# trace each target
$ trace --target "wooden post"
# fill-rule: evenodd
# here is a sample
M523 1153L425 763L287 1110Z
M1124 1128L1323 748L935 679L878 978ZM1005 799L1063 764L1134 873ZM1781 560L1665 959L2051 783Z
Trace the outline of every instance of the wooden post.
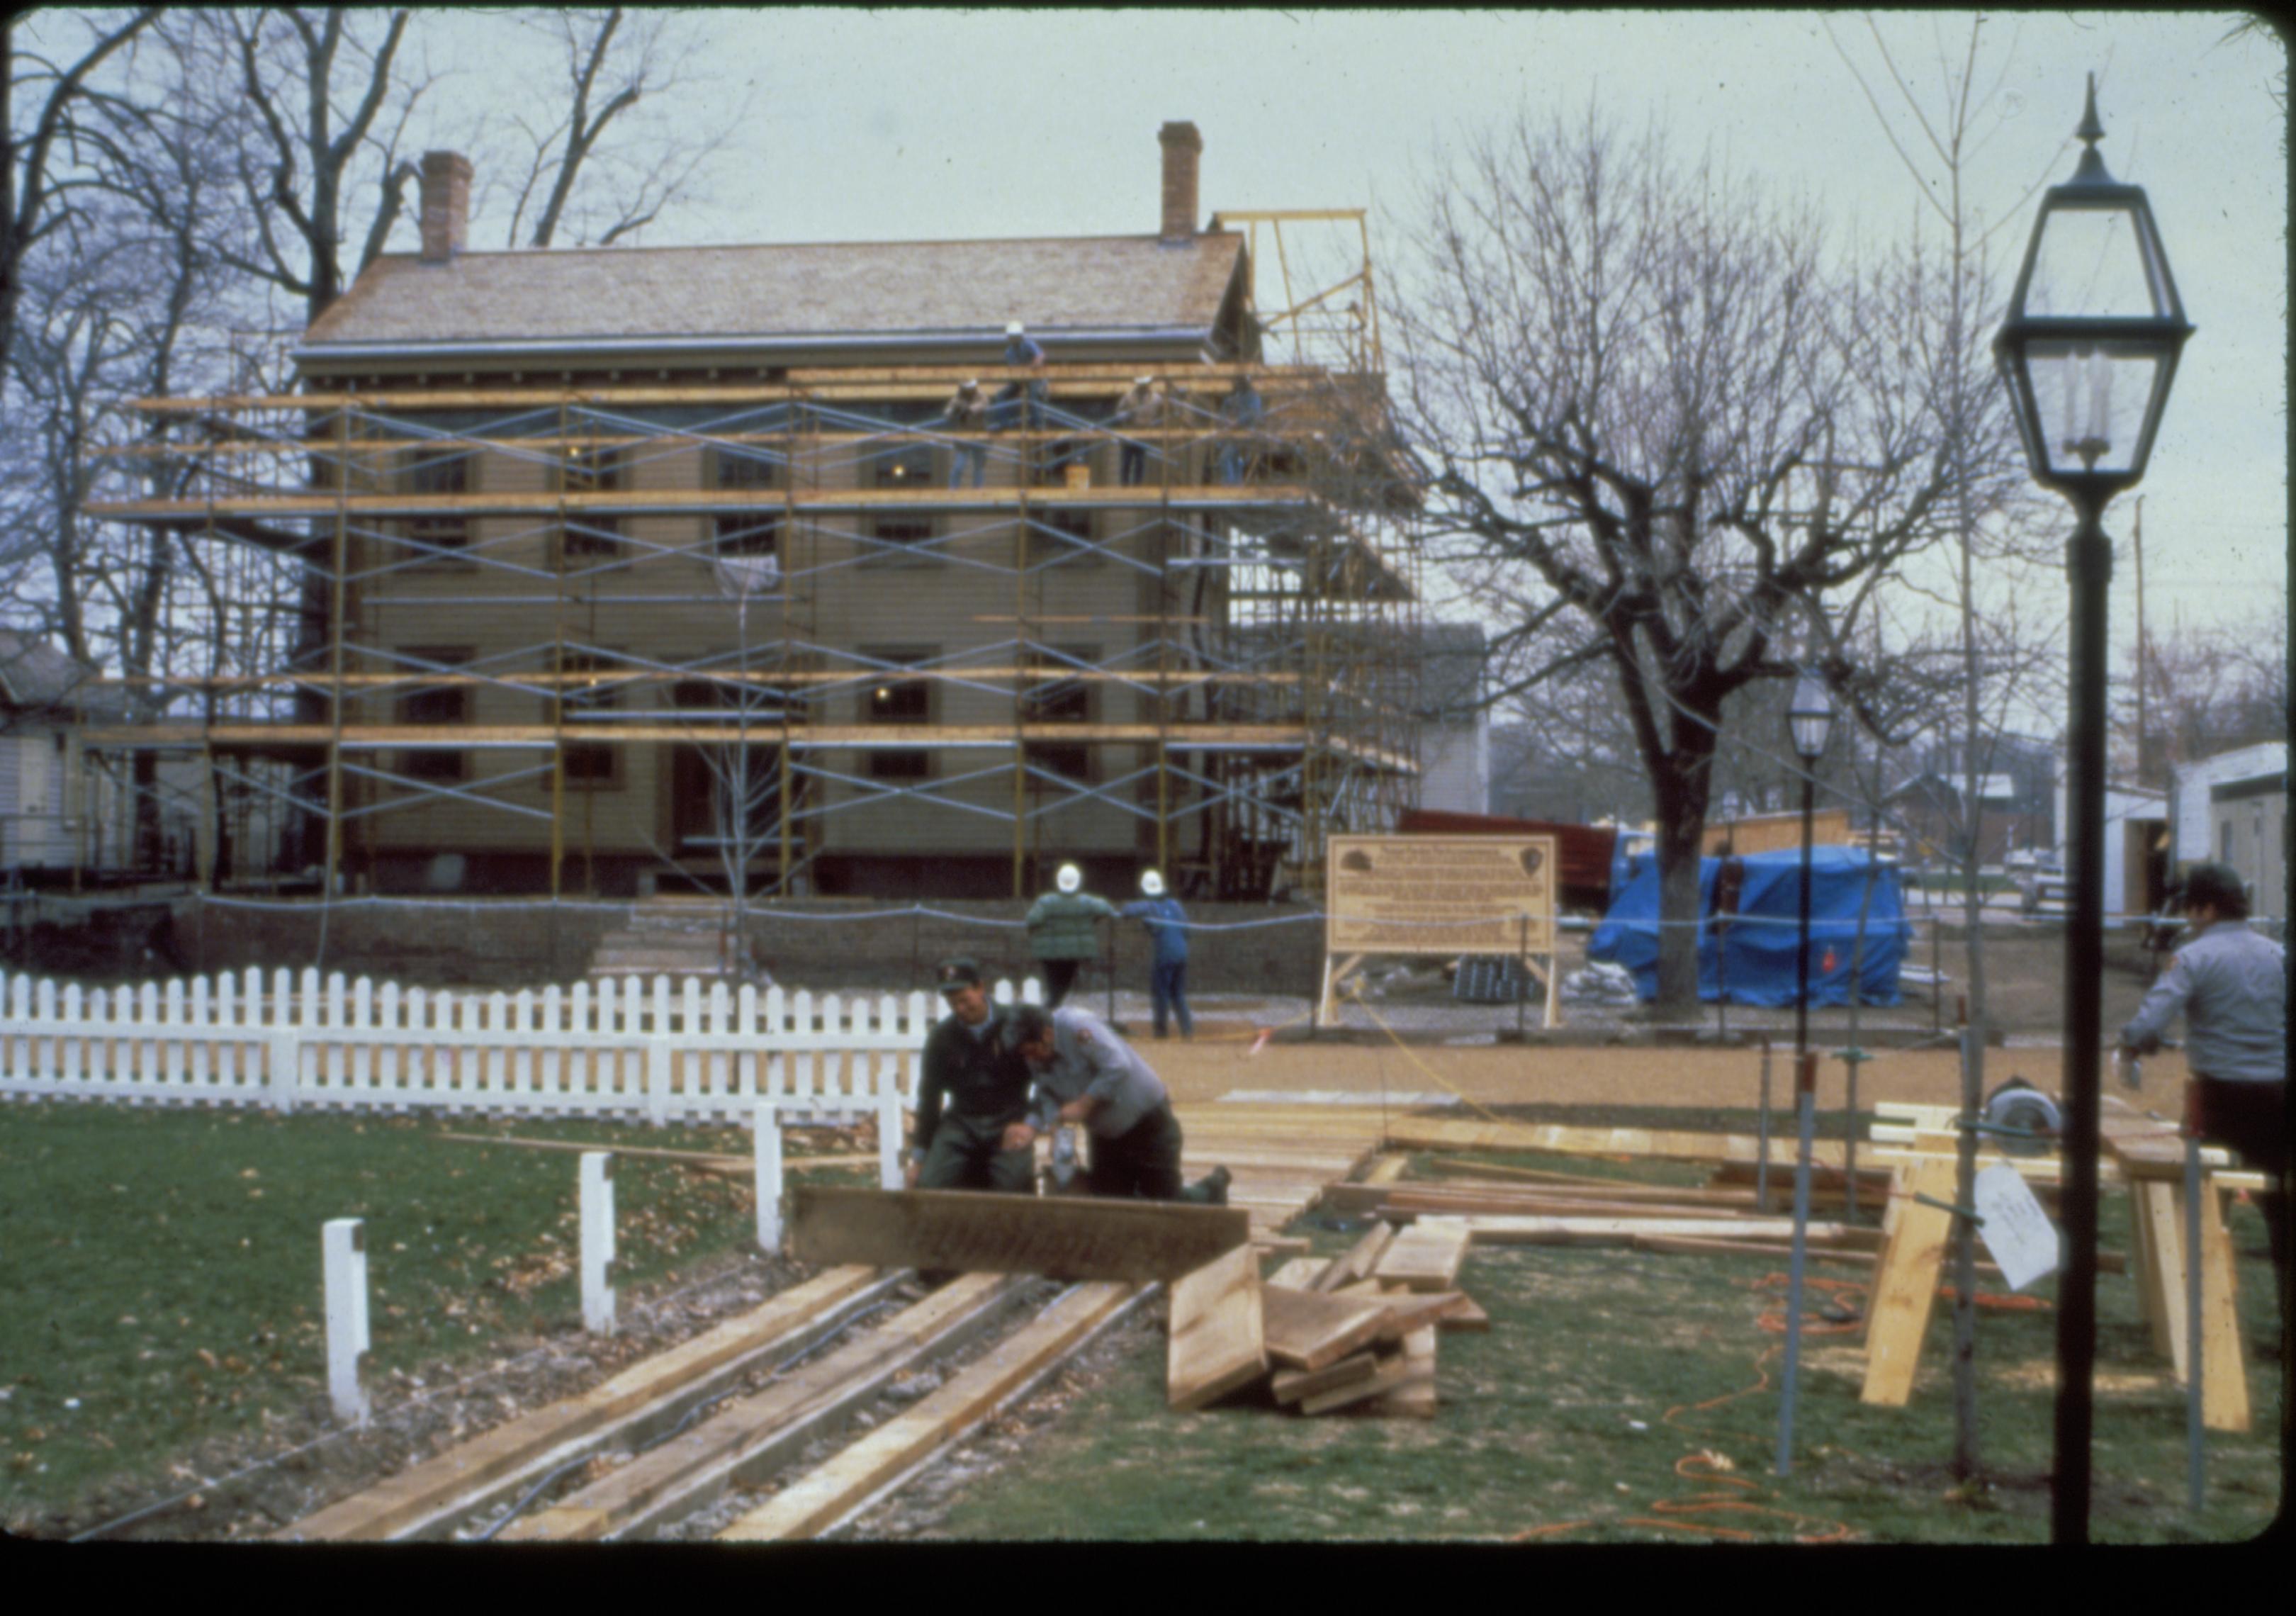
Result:
M367 1296L367 1262L362 1218L331 1219L323 1226L324 1305L330 1395L336 1418L349 1425L364 1429L370 1422L371 1407L359 1378L360 1362L370 1348Z
M616 1294L609 1277L616 1254L614 1159L611 1152L583 1152L579 1164L578 1188L581 1306L584 1327L594 1334L611 1335L616 1333Z
M897 1065L891 1070L880 1072L881 1087L877 1098L880 1180L882 1190L899 1190L905 1186L902 1162L905 1121Z
M770 1255L778 1252L782 1243L783 1144L776 1101L760 1100L755 1103L753 1138L757 1237L759 1249Z

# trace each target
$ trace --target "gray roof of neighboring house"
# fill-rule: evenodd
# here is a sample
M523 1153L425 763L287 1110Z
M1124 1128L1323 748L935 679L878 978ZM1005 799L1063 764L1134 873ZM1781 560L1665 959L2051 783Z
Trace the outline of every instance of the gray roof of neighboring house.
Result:
M1947 794L1957 800L1964 781L1961 775L1931 769L1909 777L1887 792L1885 800L1892 800L1917 790L1933 797ZM2018 795L2014 777L2009 774L1980 774L1977 782L1980 802L2005 802L2013 800Z
M1031 332L1211 332L1243 258L1243 237L1222 231L1166 245L1152 235L912 242L539 250L465 253L432 264L413 254L382 255L308 330L304 349L333 352L388 345L448 346L504 343L579 348L588 344L716 340L791 342L860 335L961 337L1000 344L1007 321L1021 319Z
M94 709L108 711L117 705L109 693L90 685L100 670L80 664L45 639L14 630L0 629L0 701L18 710Z

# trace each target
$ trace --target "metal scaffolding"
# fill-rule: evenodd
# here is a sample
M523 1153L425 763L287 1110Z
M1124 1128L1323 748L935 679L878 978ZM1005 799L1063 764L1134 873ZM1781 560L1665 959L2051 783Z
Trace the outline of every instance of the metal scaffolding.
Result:
M780 894L834 890L822 876L866 858L946 861L941 827L1002 825L1015 896L1037 890L1046 861L1081 855L1158 865L1185 891L1236 899L1317 883L1326 833L1384 827L1414 800L1418 555L1398 525L1411 500L1388 427L1367 257L1333 347L1318 351L1300 322L1334 299L1292 300L1264 329L1290 333L1294 364L1048 364L1046 398L1012 400L1001 431L957 431L941 407L962 379L1025 381L1020 373L942 365L511 377L335 377L299 394L137 400L166 436L108 456L109 496L91 514L175 531L213 576L219 645L209 669L158 680L166 718L92 729L91 749L198 755L215 785L291 805L306 828L288 865L318 864L329 888L410 886L414 857L494 859L475 887L594 892L644 867L664 887ZM1111 420L1117 397L1151 373L1168 401L1158 425ZM1242 427L1220 405L1237 375L1262 391L1265 416ZM842 830L890 805L907 829L855 840ZM143 498L152 455L164 460L173 496Z

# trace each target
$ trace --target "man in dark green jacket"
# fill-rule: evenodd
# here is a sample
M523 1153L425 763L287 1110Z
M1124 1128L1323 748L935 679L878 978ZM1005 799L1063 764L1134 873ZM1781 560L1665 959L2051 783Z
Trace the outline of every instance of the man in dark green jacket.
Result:
M1031 1076L1028 1063L1000 1038L1005 1015L988 999L978 964L968 957L946 961L938 971L938 985L951 1013L931 1031L924 1046L918 1093L915 1145L910 1153L904 1180L910 1189L979 1189L1024 1194L1034 1194L1034 1153L1026 1144L1008 1149L1007 1130L1026 1120Z

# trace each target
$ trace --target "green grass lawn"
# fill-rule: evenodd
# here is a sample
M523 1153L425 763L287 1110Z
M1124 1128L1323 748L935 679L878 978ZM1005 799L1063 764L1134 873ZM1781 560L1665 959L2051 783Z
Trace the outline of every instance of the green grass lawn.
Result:
M962 1538L1503 1539L1528 1533L1542 1542L1702 1542L1736 1531L1769 1543L1845 1530L1860 1542L2043 1543L2048 1539L2054 1314L1988 1308L1980 1313L1980 1431L1988 1485L1966 1489L1951 1476L1950 1309L1937 1309L1913 1402L1895 1410L1859 1403L1865 1357L1856 1337L1814 1320L1804 1339L1792 1475L1775 1477L1783 1335L1762 1326L1784 1317L1784 1259L1666 1257L1595 1249L1482 1247L1470 1256L1462 1282L1491 1317L1491 1331L1440 1337L1436 1419L1301 1418L1250 1399L1185 1416L1165 1410L1162 1352L1144 1349L1037 1437L1027 1457L966 1491L942 1529ZM2149 1351L2127 1278L2101 1278L2093 1530L2098 1541L2241 1540L2263 1530L2278 1508L2278 1363L2249 1354L2254 1427L2249 1435L2210 1435L2208 1509L2196 1520L2185 1513L2184 1398ZM2233 1225L2251 1349L2276 1336L2261 1219L2240 1207ZM1297 1226L1334 1253L1354 1236L1309 1217ZM1869 1270L1824 1265L1810 1271L1825 1282L1864 1281ZM1520 1163L1586 1171L1584 1161L1521 1156ZM2103 1212L2108 1233L2127 1226L2117 1194Z
M320 1226L333 1217L365 1218L370 1280L370 1375L440 1364L474 1368L545 1332L578 1324L577 1154L442 1143L441 1133L487 1131L471 1120L45 1103L0 1105L0 1256L9 1301L0 1311L0 1520L13 1522L73 1501L96 1482L151 1478L203 1437L248 1430L325 1396ZM620 1288L668 1279L696 1261L744 1248L755 1236L746 1185L625 1156L616 1176ZM738 1152L748 1147L740 1131L521 1121L518 1135Z

